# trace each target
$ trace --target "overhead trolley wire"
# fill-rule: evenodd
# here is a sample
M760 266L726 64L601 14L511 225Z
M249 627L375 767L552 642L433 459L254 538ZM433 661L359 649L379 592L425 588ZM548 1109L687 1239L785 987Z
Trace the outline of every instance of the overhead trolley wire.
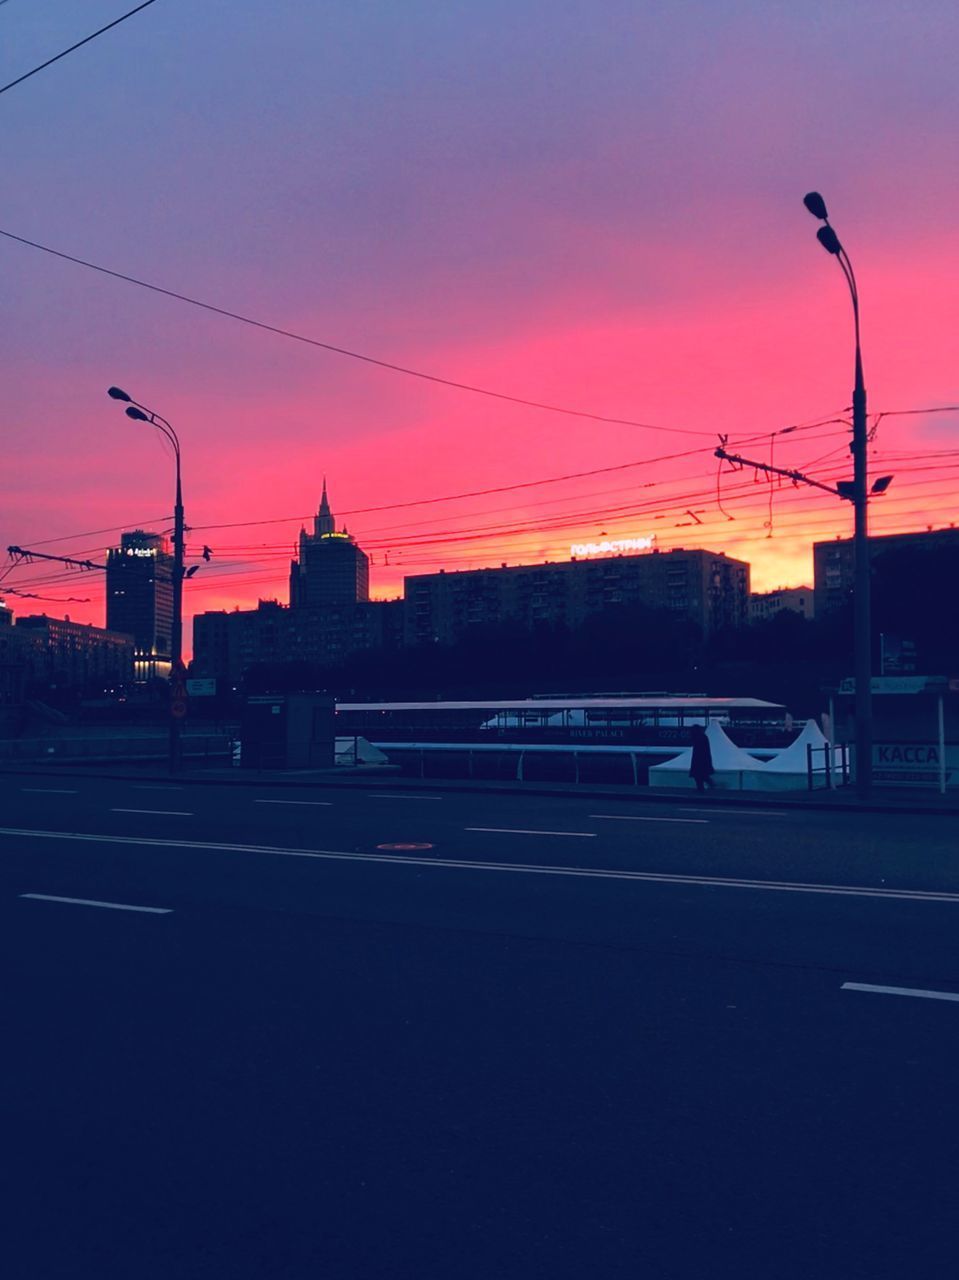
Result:
M612 425L622 425L674 434L701 436L713 436L715 432L667 426L590 412L514 395L444 377L359 352L245 315L76 256L0 228L1 236L58 258L203 310L266 332L393 372L450 388L560 415Z
M155 2L155 0L143 0L145 1L79 41L8 83L0 87L0 94L4 93L60 60L126 20Z

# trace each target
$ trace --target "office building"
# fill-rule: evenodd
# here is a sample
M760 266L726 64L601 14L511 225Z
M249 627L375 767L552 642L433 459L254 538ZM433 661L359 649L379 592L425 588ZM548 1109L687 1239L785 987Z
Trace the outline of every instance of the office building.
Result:
M321 501L312 533L300 529L298 558L290 562L290 607L296 609L350 604L369 601L369 559L345 528L337 532L334 517L331 511L324 478Z
M406 644L451 643L473 626L514 621L531 628L542 623L578 627L586 618L616 605L638 605L682 615L707 635L724 628L743 626L748 620L749 564L712 551L679 549L635 555L621 555L539 564L410 576L405 579Z
M169 676L171 661L173 606L173 558L166 539L159 534L137 530L122 535L120 546L108 551L106 578L107 602L106 618L108 630L132 635L135 646L135 679L140 680Z
M815 616L820 619L835 613L851 598L854 589L855 567L854 540L838 539L818 542L813 545ZM949 528L901 534L872 536L868 539L870 562L874 567L878 559L889 552L906 552L921 557L928 552L954 552L959 558L959 528ZM953 589L953 584L944 584L943 588Z
M403 628L403 601L382 602L366 601L311 607L290 608L273 601L260 601L256 610L213 611L197 615L193 621L193 660L190 670L192 676L222 678L235 685L249 667L263 663L309 662L321 666L334 666L357 652L396 647L401 643Z
M814 592L812 587L803 586L794 588L780 588L769 592L751 594L749 602L749 622L763 621L785 611L796 613L808 620L814 618Z
M19 644L19 656L27 685L39 693L69 690L96 691L128 685L134 678L134 640L131 636L72 621L67 617L59 620L43 614L17 618L13 633Z
M24 698L24 689L25 667L21 649L20 638L15 631L12 611L0 600L0 723L4 723L3 710L22 706Z

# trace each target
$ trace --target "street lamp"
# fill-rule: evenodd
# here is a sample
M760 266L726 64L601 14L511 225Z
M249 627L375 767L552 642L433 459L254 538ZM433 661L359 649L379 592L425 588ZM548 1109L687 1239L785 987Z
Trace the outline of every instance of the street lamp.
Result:
M860 338L860 319L858 290L851 261L829 220L824 198L817 192L810 192L802 200L808 211L823 224L817 231L817 238L828 253L837 259L849 288L853 306L855 342L855 375L853 395L853 435L851 449L853 460L852 500L854 508L854 664L855 686L855 767L857 788L862 798L869 796L872 778L871 630L870 569L867 523L868 492L867 485L867 418Z
M176 471L176 488L174 516L173 612L171 642L171 687L174 692L183 682L182 645L182 604L185 550L185 532L181 485L181 457L179 440L173 427L164 417L137 402L126 392L112 385L107 392L109 397L127 404L126 415L133 420L145 422L157 428L173 446ZM173 772L180 764L180 722L183 712L182 700L174 696L170 708L169 765Z

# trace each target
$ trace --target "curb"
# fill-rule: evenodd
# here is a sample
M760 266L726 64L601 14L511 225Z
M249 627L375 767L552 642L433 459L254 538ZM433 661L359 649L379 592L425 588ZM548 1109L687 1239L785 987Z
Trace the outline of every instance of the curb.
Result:
M625 788L618 790L588 784L560 786L541 783L470 782L454 779L400 779L382 773L390 766L373 766L323 771L312 777L280 777L249 774L242 777L220 776L206 777L180 773L174 777L182 785L239 787L264 786L294 789L357 789L375 780L377 786L399 790L428 790L464 794L511 795L562 798L582 798L623 801L640 804L674 804L677 799L689 799L697 794L686 789ZM837 813L879 813L927 816L959 816L959 800L950 804L936 805L916 800L864 803L857 800L796 799L776 792L765 792L754 797L734 792L717 793L713 791L706 802L711 807L727 807L731 809L785 809L799 813L806 811ZM171 780L169 771L97 772L51 764L38 767L0 770L2 776L94 777L98 780L127 781L132 779ZM367 768L376 772L364 773Z

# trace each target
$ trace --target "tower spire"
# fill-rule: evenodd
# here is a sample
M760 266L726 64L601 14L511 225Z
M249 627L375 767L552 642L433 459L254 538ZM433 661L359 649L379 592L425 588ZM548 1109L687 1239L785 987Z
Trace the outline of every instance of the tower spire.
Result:
M321 500L318 513L315 519L315 534L320 535L335 532L335 520L330 507L327 491L326 477L324 474Z

